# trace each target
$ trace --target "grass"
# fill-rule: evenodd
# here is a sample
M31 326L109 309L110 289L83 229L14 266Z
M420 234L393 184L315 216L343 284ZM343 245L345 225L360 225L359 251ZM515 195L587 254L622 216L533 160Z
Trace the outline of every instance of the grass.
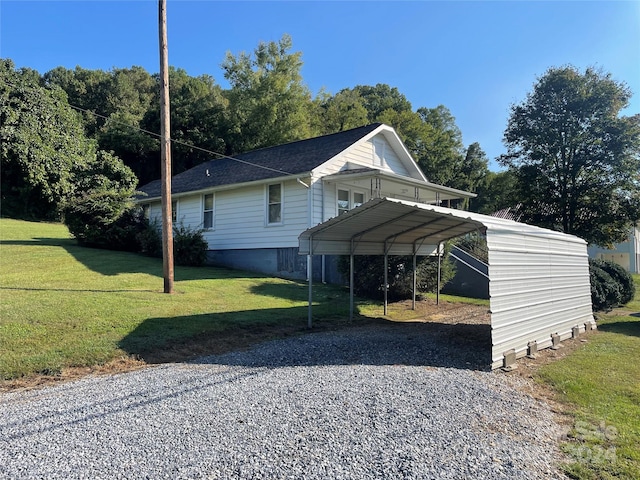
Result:
M148 361L159 361L203 353L189 350L196 338L206 350L206 339L213 339L236 347L252 335L267 337L304 331L307 326L307 284L226 269L175 267L175 295L163 294L162 264L160 260L128 253L89 249L77 246L63 225L0 219L0 379L13 379L41 374L58 375L64 368L100 365L122 358L138 358ZM314 325L323 328L346 322L348 315L348 292L336 286L315 285L314 290ZM380 313L373 304L365 304L366 311Z
M563 447L571 460L566 466L566 473L575 479L640 479L640 275L635 275L636 292L635 299L623 308L598 316L598 333L590 337L587 343L562 360L544 366L538 373L540 379L554 388L562 402L568 405L570 414L573 418L573 427Z
M250 342L305 331L307 318L307 284L225 269L175 267L175 295L163 294L162 265L160 260L127 253L88 249L77 246L63 225L0 219L0 380L43 375L60 375L63 370L76 367L90 367L124 359L138 358L148 362L181 359L222 348L236 348ZM598 317L598 334L588 336L588 343L562 359L544 366L538 372L538 379L554 388L573 418L573 429L563 447L572 460L566 467L567 474L578 479L640 478L640 290L640 276L635 275L636 298L624 308ZM348 291L337 287L316 284L314 288L314 325L319 329L346 325L348 313ZM359 322L372 321L382 315L379 302L358 301ZM388 317L400 321L410 320L416 313L391 303ZM442 295L441 300L487 305L487 301Z

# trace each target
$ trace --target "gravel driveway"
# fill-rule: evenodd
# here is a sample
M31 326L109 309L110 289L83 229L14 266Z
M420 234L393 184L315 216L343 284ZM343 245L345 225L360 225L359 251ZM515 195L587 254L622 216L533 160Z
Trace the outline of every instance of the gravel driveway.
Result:
M38 390L0 394L0 478L31 478L133 478L312 478L520 479L563 478L556 468L560 457L556 443L562 432L547 406L519 392L505 374L478 370L476 355L456 352L455 343L445 342L438 331L414 324L406 325L358 327L340 331L316 333L265 343L247 351L204 358L189 364L169 364L118 375L93 377Z

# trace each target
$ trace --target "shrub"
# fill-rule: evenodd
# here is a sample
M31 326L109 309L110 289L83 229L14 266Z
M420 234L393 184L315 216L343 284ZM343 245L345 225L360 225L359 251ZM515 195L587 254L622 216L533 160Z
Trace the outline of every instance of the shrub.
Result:
M601 266L602 261L596 260L589 260L589 268L591 287L592 306L594 311L608 311L620 304L622 298L618 282L605 270Z
M208 245L203 236L204 229L195 229L180 223L173 225L173 241L174 261L176 265L191 266L202 266L206 261ZM151 222L147 222L146 228L138 233L138 243L140 247L140 253L151 256L162 258L163 252L161 225L155 220Z
M81 246L136 252L140 250L137 238L138 233L146 228L146 222L139 209L120 198L119 193L94 191L68 201L64 208L64 220L70 232Z
M602 269L611 276L611 277L618 285L620 292L621 299L620 297L619 305L624 305L633 300L635 293L635 286L632 275L619 265L613 262L601 260L595 260L594 262Z
M205 263L207 255L208 245L203 236L204 229L191 228L181 223L173 227L174 235L173 240L175 264L189 266L201 266Z
M139 252L148 256L161 258L163 253L162 250L162 245L161 228L157 221L150 221L146 220L144 227L137 234L136 238L139 248Z
M354 256L354 291L357 295L369 298L380 299L384 298L384 256ZM388 300L395 301L410 298L412 294L413 278L413 262L411 256L388 256ZM437 258L429 257L419 257L417 264L417 292L435 292L437 287ZM446 256L442 259L441 268L441 288L455 275L455 266ZM338 269L343 276L349 278L349 256L341 256L338 263Z

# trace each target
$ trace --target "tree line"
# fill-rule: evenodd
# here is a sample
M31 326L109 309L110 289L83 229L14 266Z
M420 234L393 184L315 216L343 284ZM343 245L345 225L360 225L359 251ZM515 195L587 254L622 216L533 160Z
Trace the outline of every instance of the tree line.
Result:
M251 54L228 54L220 66L230 88L221 88L209 74L193 77L180 68L170 68L170 83L173 174L177 174L213 157L213 152L229 155L335 132L379 121L394 127L429 181L479 194L464 208L485 213L513 206L523 220L578 235L600 244L618 240L638 212L638 133L639 117L619 117L619 113L627 104L632 92L608 75L589 69L583 74L571 67L548 70L522 104L513 106L504 139L509 152L499 159L506 170L496 173L488 170L488 160L479 143L466 144L451 112L443 105L415 108L397 88L384 84L354 86L332 94L322 91L313 96L301 78L302 53L292 51L292 39L285 34L279 41L261 42ZM2 162L2 214L36 218L57 218L69 206L93 193L95 201L105 195L114 201L105 222L120 212L116 199L129 198L136 187L160 177L159 109L159 78L140 67L116 68L109 71L59 67L43 74L27 68L18 68L7 58L0 63L0 126Z

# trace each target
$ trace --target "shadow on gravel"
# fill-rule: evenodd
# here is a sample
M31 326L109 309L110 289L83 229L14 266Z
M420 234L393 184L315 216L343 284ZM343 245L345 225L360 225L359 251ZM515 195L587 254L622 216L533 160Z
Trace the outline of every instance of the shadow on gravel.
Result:
M481 324L426 322L394 322L379 318L357 317L352 323L340 318L316 320L312 331L305 328L306 322L300 311L291 317L293 309L285 309L239 312L231 314L210 314L181 318L164 319L156 318L147 320L120 342L119 347L128 353L149 363L182 362L276 368L283 367L321 365L401 365L445 367L480 370L489 370L491 342L489 324ZM270 316L274 318L266 324L248 323L250 317L263 319ZM208 326L215 323L227 326L221 331L206 330ZM173 332L162 331L169 327Z
M378 324L319 333L312 333L294 338L261 344L251 350L198 359L200 363L209 363L270 368L301 366L344 365L399 365L445 367L478 370L489 370L490 358L490 325L424 323L395 323L381 320Z

